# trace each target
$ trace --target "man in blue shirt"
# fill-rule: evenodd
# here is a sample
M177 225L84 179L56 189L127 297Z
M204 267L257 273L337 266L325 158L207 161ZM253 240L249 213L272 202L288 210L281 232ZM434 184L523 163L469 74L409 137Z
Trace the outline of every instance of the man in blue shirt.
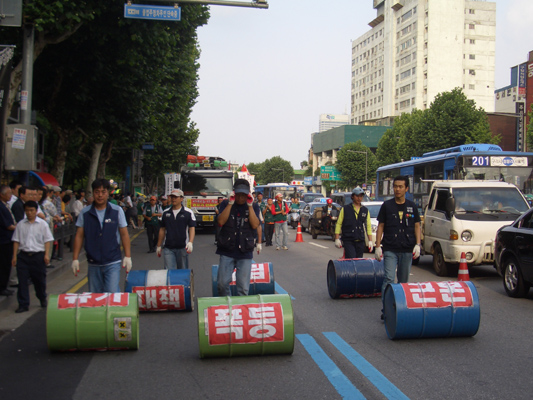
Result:
M108 202L110 186L109 180L104 179L96 179L92 184L94 200L93 204L84 208L78 217L76 224L77 230L74 242L72 269L76 276L79 271L79 264L78 257L85 238L85 249L87 254L89 291L95 293L113 293L120 292L119 284L120 272L120 266L124 265L129 273L132 266L131 257L130 242L125 215L121 207ZM124 248L125 256L121 264L122 254L120 248L121 241Z
M233 270L236 269L236 284L238 296L248 296L250 281L252 257L255 244L256 231L260 224L259 216L260 210L250 191L250 183L244 179L236 179L234 186L234 192L230 195L229 200L224 200L220 206L220 213L217 218L217 222L221 229L218 238L216 253L220 255L217 283L219 294L223 296L231 295L230 288ZM261 250L261 232L257 232L258 241L257 246L258 255Z

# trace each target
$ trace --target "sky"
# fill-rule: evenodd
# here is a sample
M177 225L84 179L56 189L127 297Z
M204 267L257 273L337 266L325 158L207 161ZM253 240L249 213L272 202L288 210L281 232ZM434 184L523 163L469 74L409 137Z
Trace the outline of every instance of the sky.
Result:
M269 9L221 6L210 6L211 14L208 24L198 29L200 51L199 95L191 117L200 131L198 145L200 155L223 157L232 163L243 164L258 163L277 155L291 162L293 168L299 169L302 161L307 160L313 132L318 132L319 114L344 114L350 111L351 42L369 30L368 23L376 17L372 0L269 0ZM529 51L533 50L533 0L496 0L496 60L495 89L510 84L510 67L526 62Z

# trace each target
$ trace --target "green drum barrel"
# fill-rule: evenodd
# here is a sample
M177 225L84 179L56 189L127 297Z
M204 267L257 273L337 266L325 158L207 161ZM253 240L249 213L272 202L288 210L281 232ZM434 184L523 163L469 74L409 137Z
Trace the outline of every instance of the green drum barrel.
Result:
M283 354L292 354L294 347L294 320L291 300L289 295L281 294L267 295L235 296L198 298L199 349L201 358Z
M46 318L47 340L49 349L53 351L94 350L108 350L139 349L139 343L138 302L136 293L69 293L57 295L50 295Z

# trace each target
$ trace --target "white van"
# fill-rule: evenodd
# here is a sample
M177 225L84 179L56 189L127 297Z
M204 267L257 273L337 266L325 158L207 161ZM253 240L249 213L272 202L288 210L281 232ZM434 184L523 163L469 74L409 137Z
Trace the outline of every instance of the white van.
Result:
M514 220L529 208L527 201L517 187L510 183L489 181L452 181L434 181L430 195L429 201L424 214L423 233L423 249L426 254L433 254L433 266L438 276L446 276L457 273L462 251L466 253L466 262L473 265L494 263L494 241L496 232L500 227L511 224Z

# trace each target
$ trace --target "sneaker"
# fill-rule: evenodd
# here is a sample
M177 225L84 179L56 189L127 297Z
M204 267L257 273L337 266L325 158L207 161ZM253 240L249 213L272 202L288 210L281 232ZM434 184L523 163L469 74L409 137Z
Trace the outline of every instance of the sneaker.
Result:
M284 250L288 250L288 247L287 246L283 246L282 249Z
M277 245L276 250L280 250L280 247L278 246Z

